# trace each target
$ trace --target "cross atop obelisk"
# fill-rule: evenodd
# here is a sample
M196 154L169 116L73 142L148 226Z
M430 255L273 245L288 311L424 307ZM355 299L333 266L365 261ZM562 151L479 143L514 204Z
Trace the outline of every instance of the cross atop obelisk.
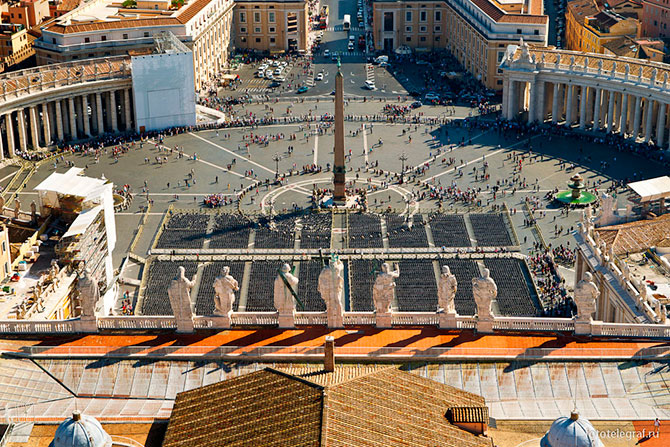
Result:
M334 154L334 163L333 167L334 177L333 202L338 203L342 203L346 202L345 187L345 175L346 171L345 164L344 139L344 114L343 91L343 76L340 69L341 63L338 57L338 70L335 81L335 115L334 113L335 125Z

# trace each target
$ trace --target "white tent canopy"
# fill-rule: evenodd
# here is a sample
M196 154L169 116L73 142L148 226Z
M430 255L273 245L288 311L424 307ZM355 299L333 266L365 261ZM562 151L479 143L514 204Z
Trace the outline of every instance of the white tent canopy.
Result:
M92 198L100 195L103 190L101 186L108 182L107 180L92 178L79 175L84 169L74 167L63 173L53 173L37 186L34 190L41 191L50 191L65 195L71 195L86 198Z
M628 184L628 187L638 195L640 199L640 202L648 202L670 197L670 177L665 176L655 178L636 182Z
M86 210L79 214L75 220L72 223L67 231L62 237L65 238L78 235L84 233L88 227L92 224L102 209L102 205L98 205L93 208Z

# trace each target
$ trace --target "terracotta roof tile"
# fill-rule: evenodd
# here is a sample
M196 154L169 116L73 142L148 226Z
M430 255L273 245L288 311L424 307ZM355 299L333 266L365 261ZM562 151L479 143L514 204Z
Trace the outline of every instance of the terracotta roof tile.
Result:
M91 31L95 31L117 29L138 28L148 26L174 26L182 24L176 18L170 17L164 18L149 18L139 19L121 20L65 25L55 22L44 29L57 33L68 34Z
M666 214L651 220L643 220L594 229L607 244L608 249L613 244L615 254L638 253L658 244L666 239L670 233L670 214Z

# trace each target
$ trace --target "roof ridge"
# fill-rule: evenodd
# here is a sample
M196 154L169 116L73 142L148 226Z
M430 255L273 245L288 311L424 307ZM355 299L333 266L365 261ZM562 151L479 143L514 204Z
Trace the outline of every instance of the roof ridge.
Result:
M266 367L260 371L265 371L276 374L289 379L295 380L319 390L324 391L325 387L316 383L302 378L298 376L294 375L275 369L271 367Z
M347 384L352 381L361 379L369 376L375 374L385 371L392 370L399 370L400 367L392 365L375 370L369 371L344 380L335 384L326 385L328 388L342 385Z

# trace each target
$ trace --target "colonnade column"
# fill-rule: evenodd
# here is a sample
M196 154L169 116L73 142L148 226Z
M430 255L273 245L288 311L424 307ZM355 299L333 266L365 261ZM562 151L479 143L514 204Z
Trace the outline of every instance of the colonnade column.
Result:
M608 134L612 131L613 121L614 109L615 95L614 91L609 91L608 108L607 115L607 119L606 130Z
M503 83L502 106L502 114L505 119L510 119L508 114L509 108L509 102L510 96L509 89L510 83L508 79L503 79Z
M4 160L4 147L3 142L1 136L0 137L0 160Z
M529 124L535 121L535 116L537 108L537 104L536 103L537 99L536 94L537 93L536 88L537 83L533 80L534 81L529 82L528 89L528 116L527 120Z
M656 138L656 146L662 147L663 145L665 128L666 112L666 104L659 102L659 105L657 115Z
M33 149L40 149L39 140L39 134L37 120L37 111L35 106L31 106L29 109L30 117L31 141L32 139Z
M124 89L124 101L125 123L125 129L129 131L132 127L131 121L132 121L131 115L130 104L130 89Z
M652 122L654 108L653 101L648 98L645 102L645 126L644 141L649 142L651 138L652 129L653 121Z
M633 123L632 136L634 140L637 139L639 132L641 116L641 102L642 98L639 96L637 96L635 102L635 106Z
M5 115L5 123L7 132L8 148L8 153L9 157L14 157L15 154L14 149L15 151L14 132L11 112Z
M100 92L95 94L96 102L96 116L97 120L98 132L99 135L104 133L104 128L102 108L102 101Z
M573 121L573 110L574 90L573 85L570 84L566 86L567 90L567 98L566 117L565 126L570 127Z
M552 110L552 123L557 123L558 119L557 114L558 116L559 102L559 85L558 83L554 83L553 93Z
M57 136L58 140L61 141L64 139L63 125L62 116L61 104L61 100L56 100L55 103L56 116Z
M25 117L22 109L17 111L18 122L19 138L20 147L23 152L27 151L27 141L25 121Z
M508 108L507 113L508 119L513 119L516 114L517 108L516 104L518 103L518 85L516 81L510 80L509 83Z
M622 92L622 103L621 107L620 120L619 131L622 136L627 132L628 110L628 94Z
M582 85L580 96L580 105L579 103L580 110L579 125L579 129L584 129L586 125L586 113L587 97L587 93L588 87Z
M78 138L77 131L74 100L71 96L69 99L68 97L69 115L70 131L71 135L71 139L75 140Z
M115 91L110 91L109 94L110 99L111 119L111 128L112 132L118 132L117 114L116 99Z
M592 126L593 131L598 131L600 127L599 120L600 122L600 117L601 95L601 89L596 87L595 92L595 98L593 122L593 128Z
M88 98L86 94L81 97L82 108L83 120L83 130L86 137L91 135L89 118L88 111L89 106L88 105Z
M534 119L540 122L540 123L544 122L545 116L545 106L546 86L544 81L536 81L535 84L537 87L537 93L534 95L536 103L536 113Z
M49 113L48 107L48 103L42 103L42 117L43 133L45 145L47 148L51 142L51 131Z

